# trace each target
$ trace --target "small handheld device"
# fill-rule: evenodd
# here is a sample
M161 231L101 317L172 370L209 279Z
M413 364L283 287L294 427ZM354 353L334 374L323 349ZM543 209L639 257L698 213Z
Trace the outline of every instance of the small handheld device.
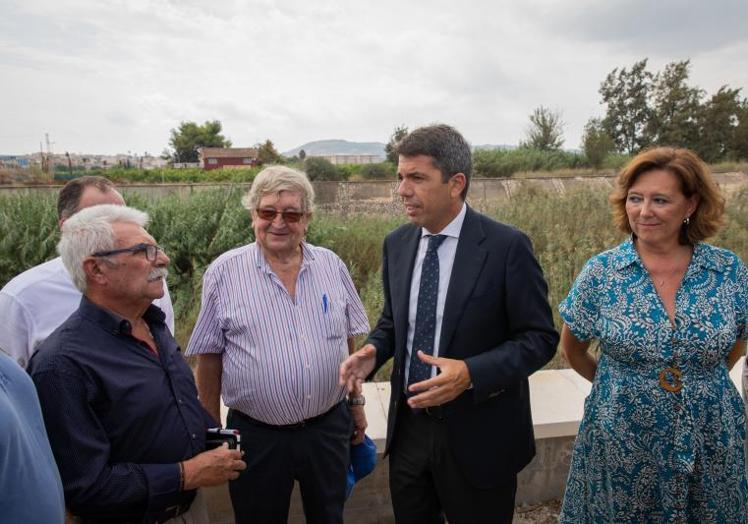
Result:
M228 443L228 448L240 450L241 439L239 430L235 429L207 428L206 433L206 450L210 450L222 446L224 442Z

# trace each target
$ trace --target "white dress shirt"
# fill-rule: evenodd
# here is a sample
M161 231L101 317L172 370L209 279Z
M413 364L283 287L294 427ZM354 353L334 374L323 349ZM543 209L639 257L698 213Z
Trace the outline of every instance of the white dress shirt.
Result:
M434 348L433 356L439 356L439 346L445 303L460 234L466 212L466 205L464 202L461 210L455 218L440 232L431 232L422 227L421 237L413 271L411 282L408 319L407 344L407 354L405 366L404 383L407 389L412 348L416 321L417 308L422 268L429 242L429 236L436 235L443 235L447 236L437 250L439 261L439 284L437 297ZM432 365L431 377L436 376L436 368Z
M36 266L18 275L8 282L0 292L0 347L25 369L29 360L39 344L43 341L78 308L81 298L81 293L75 286L62 262L62 258L58 257ZM168 288L164 282L164 297L153 302L166 314L165 322L170 331L174 334L174 315Z

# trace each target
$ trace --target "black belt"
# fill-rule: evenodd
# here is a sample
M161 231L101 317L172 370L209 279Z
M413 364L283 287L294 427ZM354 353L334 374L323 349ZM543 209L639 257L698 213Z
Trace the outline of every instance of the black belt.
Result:
M439 420L445 420L445 411L442 405L438 405L440 406L435 406L424 408L423 411L426 415L434 419Z
M153 516L154 521L156 524L160 524L172 519L187 512L191 506L191 502L182 505L172 506L161 512Z
M72 516L72 519L75 524L131 524L145 521L160 524L183 514L189 510L196 495L196 490L180 492L179 498L185 500L181 504L177 504L170 506L163 510L155 513L149 513L145 515L131 516L96 517L82 516Z
M303 428L321 421L338 408L343 403L341 402L336 404L327 411L323 413L296 423L284 425L275 425L266 423L253 418L246 414L232 408L231 413L249 424L270 429L285 430L294 430Z

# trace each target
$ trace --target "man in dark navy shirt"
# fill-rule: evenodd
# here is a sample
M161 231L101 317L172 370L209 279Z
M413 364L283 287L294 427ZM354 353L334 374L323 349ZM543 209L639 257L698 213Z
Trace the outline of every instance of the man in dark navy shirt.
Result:
M205 452L205 429L217 425L199 403L192 373L165 324L163 312L151 303L162 295L169 259L145 230L147 214L124 206L102 205L82 210L64 223L59 249L66 267L83 296L78 310L46 339L32 359L29 370L37 388L50 441L61 474L67 507L85 522L165 522L177 516L189 517L191 522L207 522L207 511L195 489L219 484L235 478L245 466L239 451L220 448Z

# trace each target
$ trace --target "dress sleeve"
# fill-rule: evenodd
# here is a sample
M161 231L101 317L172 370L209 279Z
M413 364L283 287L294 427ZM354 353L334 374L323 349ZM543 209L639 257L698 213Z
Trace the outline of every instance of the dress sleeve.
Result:
M737 339L742 340L748 339L748 269L742 261L738 260L737 276L736 281L736 305Z
M597 322L599 314L599 280L597 276L602 268L601 263L594 257L587 262L575 281L567 297L559 306L559 314L574 336L581 341L587 341L593 338L600 338L597 329Z

